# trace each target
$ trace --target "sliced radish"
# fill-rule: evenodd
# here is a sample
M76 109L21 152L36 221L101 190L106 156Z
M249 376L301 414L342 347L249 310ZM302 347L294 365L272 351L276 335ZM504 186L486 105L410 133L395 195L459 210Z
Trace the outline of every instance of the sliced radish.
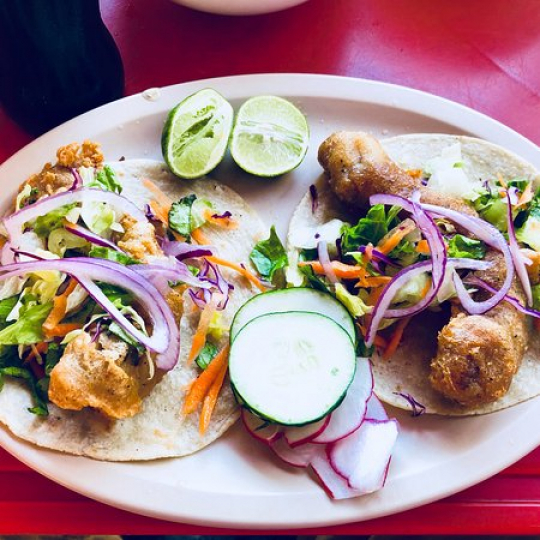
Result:
M372 420L366 420L362 423L361 427L349 436L327 447L329 461L336 472L344 477L351 488L361 493L371 493L383 487L385 481L393 447L397 438L398 430L397 421L393 419L384 421Z
M324 449L321 445L319 450L313 458L311 462L311 466L315 474L319 479L327 493L334 499L339 500L353 498L362 495L362 493L351 488L343 477L338 474L332 466Z
M319 450L319 445L305 444L292 448L286 441L284 437L281 437L271 443L270 446L275 453L279 457L285 462L290 465L303 468L307 467L310 463L314 456Z
M305 444L311 441L322 433L329 423L330 422L331 414L317 422L303 426L297 427L290 426L284 429L284 436L288 444L293 448L297 446Z
M373 392L367 404L367 409L365 417L366 420L373 420L384 421L389 419L389 418L381 402Z
M246 410L244 407L241 412L241 418L248 432L256 439L267 444L270 444L282 437L281 427L278 425L269 423Z
M359 428L365 416L368 400L372 394L373 386L373 378L370 360L366 358L358 358L357 362L356 371L352 382L343 401L332 413L328 426L317 437L313 438L311 442L319 444L332 443L337 441L347 436Z

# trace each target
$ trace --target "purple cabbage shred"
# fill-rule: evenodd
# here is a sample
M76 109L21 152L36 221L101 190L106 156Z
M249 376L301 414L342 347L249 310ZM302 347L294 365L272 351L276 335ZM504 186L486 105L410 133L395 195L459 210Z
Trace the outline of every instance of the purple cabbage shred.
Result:
M411 407L411 416L416 417L420 416L426 412L426 407L415 399L411 394L407 393L398 392L394 392L394 395L400 396L408 402Z

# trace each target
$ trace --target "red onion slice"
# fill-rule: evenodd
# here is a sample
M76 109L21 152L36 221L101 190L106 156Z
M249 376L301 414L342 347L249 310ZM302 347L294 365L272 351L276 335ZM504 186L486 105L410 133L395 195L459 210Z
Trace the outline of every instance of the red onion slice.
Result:
M391 319L411 316L418 313L418 304L408 308L392 309L388 309L393 299L399 290L412 279L423 273L428 272L432 269L432 261L424 261L410 266L397 273L384 289L377 302L372 312L372 316L369 324L367 328L365 337L367 346L372 346L375 338L376 333L383 318L387 318ZM488 262L471 259L457 259L447 259L446 268L458 269L484 270L492 266ZM424 305L424 309L428 306Z
M432 303L440 289L444 280L447 261L446 247L443 236L431 216L425 213L418 201L420 196L420 192L414 192L410 200L394 195L380 194L370 197L370 204L381 204L399 206L411 213L411 217L415 222L420 231L426 239L431 252L432 278L430 289L426 295L415 305L413 310L407 309L406 315L400 310L392 310L392 316L385 315L385 318L396 318L414 315L422 311Z
M535 318L540 318L540 311L530 308L523 306L519 300L513 296L507 294L503 300L509 303L519 311L525 314ZM495 293L498 291L496 289L484 281L480 279L475 276L470 276L466 278L467 284L482 288L490 292Z
M509 242L509 248L517 274L521 282L527 301L527 305L532 306L533 300L531 285L523 256L520 250L518 242L516 237L512 211L511 195L508 189L506 190L508 203L507 214L507 223Z
M127 213L138 221L146 222L147 219L143 211L126 198L113 192L90 188L81 188L74 191L69 191L43 198L35 203L25 207L5 218L4 224L12 243L16 244L18 238L22 231L24 224L48 213L60 207L71 204L86 201L100 202L108 204L117 209L122 215Z
M16 263L1 268L0 280L36 271L56 270L73 276L95 301L128 333L152 351L159 353L156 359L156 364L160 369L169 370L173 368L178 359L179 345L179 330L173 315L166 301L156 288L141 276L129 268L111 261L80 257L82 258L57 259ZM153 330L152 336L148 336L134 326L112 303L93 281L102 281L120 287L133 293L141 306L146 312Z
M180 260L202 257L214 255L214 248L210 246L189 244L185 242L176 241L172 241L165 239L162 243L161 247L166 255L174 257Z
M123 251L117 246L112 242L104 238L77 224L71 223L66 220L63 225L66 230L71 233L93 244L100 246L109 248L123 253Z
M337 284L338 280L332 267L330 257L328 252L327 245L326 241L320 240L317 245L318 255L319 261L321 264L325 274L329 281L333 284Z
M476 302L471 298L460 277L456 274L452 276L458 297L461 304L466 311L472 315L482 315L499 304L504 298L510 289L514 275L514 266L510 249L503 236L498 229L486 221L481 219L466 215L451 209L431 204L423 204L422 207L431 214L447 218L457 224L469 231L480 240L501 252L503 255L506 268L506 276L502 287L490 298L482 302Z

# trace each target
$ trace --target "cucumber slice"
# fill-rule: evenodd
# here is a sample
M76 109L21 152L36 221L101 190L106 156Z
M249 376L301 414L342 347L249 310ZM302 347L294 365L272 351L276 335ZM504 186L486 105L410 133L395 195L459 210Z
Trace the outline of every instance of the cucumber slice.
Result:
M354 345L346 331L331 319L320 314L307 312L270 313L256 318L240 329L231 346L229 360L229 375L235 392L251 411L265 419L284 425L302 425L320 420L340 404L354 376L356 364Z
M264 314L297 311L312 312L327 316L341 326L349 335L352 341L356 341L355 329L353 320L347 309L337 300L329 294L309 288L299 287L298 288L282 289L259 294L247 301L238 311L233 321L230 332L231 342L243 327L252 320Z

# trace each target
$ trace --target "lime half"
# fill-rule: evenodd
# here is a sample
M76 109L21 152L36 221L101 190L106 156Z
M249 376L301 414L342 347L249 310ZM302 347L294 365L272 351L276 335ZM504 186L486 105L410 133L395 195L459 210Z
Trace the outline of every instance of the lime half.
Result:
M238 111L233 131L230 149L233 159L241 168L250 173L258 176L271 177L283 174L292 170L301 163L307 151L309 138L309 131L305 116L290 102L282 98L274 96L258 96L250 99L244 103Z
M191 179L203 176L215 168L220 162L225 154L233 122L234 113L231 105L217 92L211 89L203 89L180 102L168 115L162 134L162 152L165 161L173 173L182 178Z

